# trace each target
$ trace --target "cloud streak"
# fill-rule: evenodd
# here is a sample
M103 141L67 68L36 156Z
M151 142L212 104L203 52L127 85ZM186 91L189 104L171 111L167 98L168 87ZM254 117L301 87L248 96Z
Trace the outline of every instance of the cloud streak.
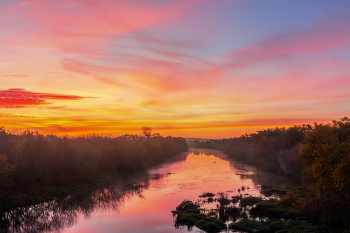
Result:
M233 62L241 63L242 62L249 64L256 62L263 62L272 59L278 60L279 59L287 59L295 56L299 57L307 53L321 52L334 49L349 48L350 44L350 30L349 26L350 17L341 17L334 19L332 19L337 26L336 27L332 27L325 25L316 25L307 29L278 35L271 37L256 44L235 50L224 56Z
M30 106L34 106L50 104L45 100L80 100L88 97L77 96L75 95L54 94L44 93L32 92L21 89L9 89L7 90L0 91L0 108L24 108Z

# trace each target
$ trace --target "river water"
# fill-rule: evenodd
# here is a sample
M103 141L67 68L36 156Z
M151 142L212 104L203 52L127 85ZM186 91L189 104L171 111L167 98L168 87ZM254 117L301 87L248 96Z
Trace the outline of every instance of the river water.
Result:
M173 161L153 169L146 173L122 180L116 180L95 189L89 190L72 195L58 198L52 201L33 206L19 208L2 215L2 232L51 232L74 233L113 233L117 232L126 233L157 233L188 232L187 228L175 229L174 224L174 219L171 212L185 199L195 201L200 200L198 196L206 192L216 193L221 192L233 196L241 194L245 196L260 196L260 186L264 184L279 187L294 186L294 184L276 175L259 172L252 167L227 158L221 151L196 148L181 154ZM191 232L202 232L194 227Z

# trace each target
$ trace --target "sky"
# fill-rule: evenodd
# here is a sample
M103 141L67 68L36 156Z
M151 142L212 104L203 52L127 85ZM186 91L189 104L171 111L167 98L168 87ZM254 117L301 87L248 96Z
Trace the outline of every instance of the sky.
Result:
M45 135L50 134L75 136L93 133L119 135L140 133L142 127L147 126L164 136L175 136L205 138L229 138L273 127L287 127L300 124L327 123L350 114L350 1L345 0L135 0L0 0L0 126L9 129L28 129Z

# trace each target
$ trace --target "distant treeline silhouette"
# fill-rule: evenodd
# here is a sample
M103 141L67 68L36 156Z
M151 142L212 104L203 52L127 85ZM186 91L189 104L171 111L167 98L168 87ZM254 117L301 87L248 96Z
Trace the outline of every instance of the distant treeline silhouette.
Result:
M300 177L301 171L301 165L298 160L298 156L297 156L306 133L312 130L314 127L308 124L307 125L295 126L288 128L273 128L256 132L257 133L246 134L239 137L219 140L199 141L189 141L188 144L191 147L196 147L216 149L221 150L230 157L247 163L253 165L262 170L290 176L295 178Z
M190 147L200 147L218 149L224 151L228 156L254 165L261 169L282 174L287 175L293 178L298 177L302 177L303 181L304 194L290 194L287 198L293 203L295 212L306 219L325 226L328 232L350 232L350 118L344 117L339 120L335 120L330 124L325 125L321 124L295 126L288 128L277 128L258 131L257 133L247 134L237 138L218 140L212 140L204 142L194 141L188 143Z
M115 173L121 174L137 172L137 171L144 170L169 159L177 154L188 150L188 146L183 138L168 137L163 137L158 134L149 134L150 130L149 128L146 136L144 128L142 135L127 135L116 137L110 137L93 134L79 137L58 137L54 135L45 136L38 133L34 133L27 130L19 133L12 133L0 127L0 199L3 203L7 199L11 201L13 193L29 190L34 186L40 185L57 186L77 182L88 182L93 181L100 177Z

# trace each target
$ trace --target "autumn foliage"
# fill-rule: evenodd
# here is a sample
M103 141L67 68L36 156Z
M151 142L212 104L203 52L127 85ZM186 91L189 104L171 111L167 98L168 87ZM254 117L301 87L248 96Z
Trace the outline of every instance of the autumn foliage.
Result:
M193 147L215 148L224 151L228 156L248 163L254 165L260 169L289 176L292 178L301 177L303 181L303 188L305 192L302 194L289 194L287 199L293 203L293 208L296 215L304 219L312 221L317 224L322 224L326 228L328 232L350 232L350 118L344 117L339 120L335 120L330 124L325 125L321 124L295 126L287 129L283 128L276 128L259 131L255 133L240 136L242 137L219 140L212 140L204 142L195 141L188 144Z
M299 199L299 211L305 215L319 221L332 229L336 232L350 232L350 119L345 117L328 125L316 125L314 129L306 134L299 155L301 161L303 165L305 176L304 186L310 195Z

